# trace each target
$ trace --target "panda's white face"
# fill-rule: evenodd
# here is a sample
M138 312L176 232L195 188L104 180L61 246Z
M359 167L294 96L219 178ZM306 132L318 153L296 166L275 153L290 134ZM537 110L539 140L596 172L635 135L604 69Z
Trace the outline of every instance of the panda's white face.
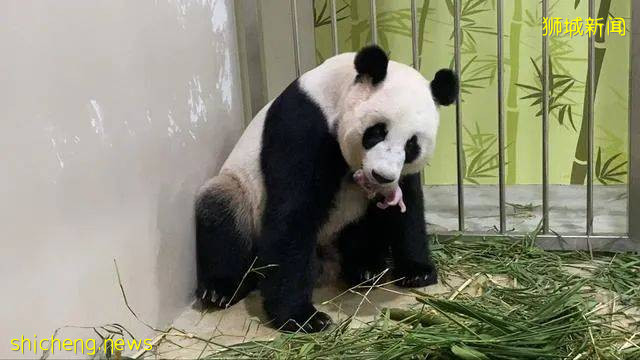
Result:
M396 186L401 175L412 174L421 171L434 151L439 120L438 105L451 105L458 96L458 81L456 75L448 69L438 71L430 83L419 72L409 66L389 60L385 52L377 46L368 46L358 52L341 54L328 59L320 66L304 74L300 79L300 86L321 109L326 117L330 128L335 132L343 157L354 172L362 169L368 184L378 188L391 188Z
M381 188L396 186L401 175L417 173L424 167L434 150L439 120L439 114L427 80L418 72L408 66L394 62L389 62L386 78L375 86L369 81L356 81L350 86L342 103L342 115L338 124L338 137L343 155L353 171L362 169L369 183Z

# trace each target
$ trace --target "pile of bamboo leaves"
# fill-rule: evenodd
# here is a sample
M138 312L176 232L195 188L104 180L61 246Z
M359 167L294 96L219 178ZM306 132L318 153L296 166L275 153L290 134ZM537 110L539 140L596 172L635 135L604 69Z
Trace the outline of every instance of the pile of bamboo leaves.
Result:
M522 240L508 239L454 239L444 242L435 241L434 254L445 283L449 277L476 278L480 274L491 281L483 281L481 294L437 297L414 290L417 305L411 309L384 309L376 320L363 325L351 326L352 317L328 331L316 334L283 334L270 341L256 341L239 344L213 354L208 358L299 359L470 359L640 359L640 348L637 344L640 336L640 326L632 315L640 304L640 257L632 254L616 255L544 251L534 246L535 235ZM492 281L498 277L507 281Z

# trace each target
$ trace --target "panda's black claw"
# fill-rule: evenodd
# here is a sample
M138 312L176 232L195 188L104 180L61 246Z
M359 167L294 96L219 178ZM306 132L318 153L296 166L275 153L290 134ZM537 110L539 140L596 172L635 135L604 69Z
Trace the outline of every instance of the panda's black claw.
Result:
M433 264L418 265L414 264L411 269L408 269L403 276L401 280L396 283L398 286L410 288L423 287L435 284L438 282L437 270Z
M385 270L386 264L382 263L382 264L371 265L367 266L348 266L342 269L343 271L343 278L349 286L367 286L371 285L376 278Z
M215 307L218 308L223 309L227 308L235 303L229 300L233 300L228 296L224 296L213 291L210 299L210 303Z
M345 276L349 286L364 286L371 285L376 275L371 271L366 271L358 271Z
M317 311L309 321L306 326L309 329L304 331L311 332L317 332L325 330L334 323L333 322L330 316L323 312Z
M231 281L223 279L215 279L200 283L195 293L196 297L199 301L202 308L209 308L213 307L222 309L227 308L241 300L253 290L255 286L255 282L253 279L243 282L235 281Z
M285 332L299 332L312 333L319 332L325 330L331 326L333 322L330 316L324 312L316 311L311 317L303 320L301 318L300 320L290 319L283 324L283 325L279 327L279 330Z
M213 289L199 288L196 292L197 299L198 299L202 308L211 308L211 307L224 309L228 307L237 301L233 302L229 301L230 297L221 295L220 293Z

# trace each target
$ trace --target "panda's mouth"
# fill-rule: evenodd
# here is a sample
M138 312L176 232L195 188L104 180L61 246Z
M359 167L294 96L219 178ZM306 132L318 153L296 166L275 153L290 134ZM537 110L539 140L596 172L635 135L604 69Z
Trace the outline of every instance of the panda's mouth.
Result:
M364 190L368 198L372 199L379 195L382 197L381 201L377 202L377 206L382 209L385 209L391 206L399 206L402 213L406 212L406 207L403 198L402 190L397 183L382 186L368 177L363 169L360 169L354 172L353 177L354 181Z

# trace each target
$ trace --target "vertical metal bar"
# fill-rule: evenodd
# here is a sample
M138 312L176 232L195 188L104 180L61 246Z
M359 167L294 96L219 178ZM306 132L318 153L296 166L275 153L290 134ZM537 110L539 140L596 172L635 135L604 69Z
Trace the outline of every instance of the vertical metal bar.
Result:
M498 170L499 174L499 203L500 221L499 230L502 235L506 232L506 217L505 180L504 138L504 99L503 88L504 88L503 69L503 0L497 0L497 23L496 27L497 33L497 70L498 100L498 154L499 166Z
M462 131L462 125L461 102L460 95L456 100L456 143L457 165L457 184L458 206L458 219L459 231L464 231L464 183L463 154ZM460 22L461 14L461 0L455 0L454 27L454 53L455 71L459 78L460 82L462 82L461 70L461 26Z
M377 44L378 42L377 25L377 19L376 0L370 0L370 26L371 38L372 44Z
M294 57L295 69L296 73L296 77L299 77L301 72L300 53L299 43L298 22L297 4L297 0L290 0L290 5L292 28L293 39Z
M636 2L631 2L632 12L631 37L630 58L631 56L630 66L631 74L630 79L629 108L629 165L628 188L628 211L627 215L629 238L634 242L636 250L640 251L640 212L640 100L640 5Z
M420 66L419 64L418 43L418 32L417 9L417 3L416 5L417 0L411 0L411 29L412 49L412 53L413 67L419 71Z
M588 99L587 117L588 125L588 132L587 145L588 149L587 168L587 208L586 231L587 235L593 235L593 157L594 135L594 105L595 85L594 80L595 58L595 36L588 36L588 75L587 79ZM595 0L589 0L588 5L589 18L595 18Z
M542 232L546 235L549 231L549 66L548 37L542 34L542 76L543 74L542 85L543 98L542 105L542 206ZM548 18L548 0L542 0L542 14L543 18Z
M339 53L338 30L337 25L337 17L336 0L332 0L330 1L331 5L331 31L333 46L333 54L336 55Z

